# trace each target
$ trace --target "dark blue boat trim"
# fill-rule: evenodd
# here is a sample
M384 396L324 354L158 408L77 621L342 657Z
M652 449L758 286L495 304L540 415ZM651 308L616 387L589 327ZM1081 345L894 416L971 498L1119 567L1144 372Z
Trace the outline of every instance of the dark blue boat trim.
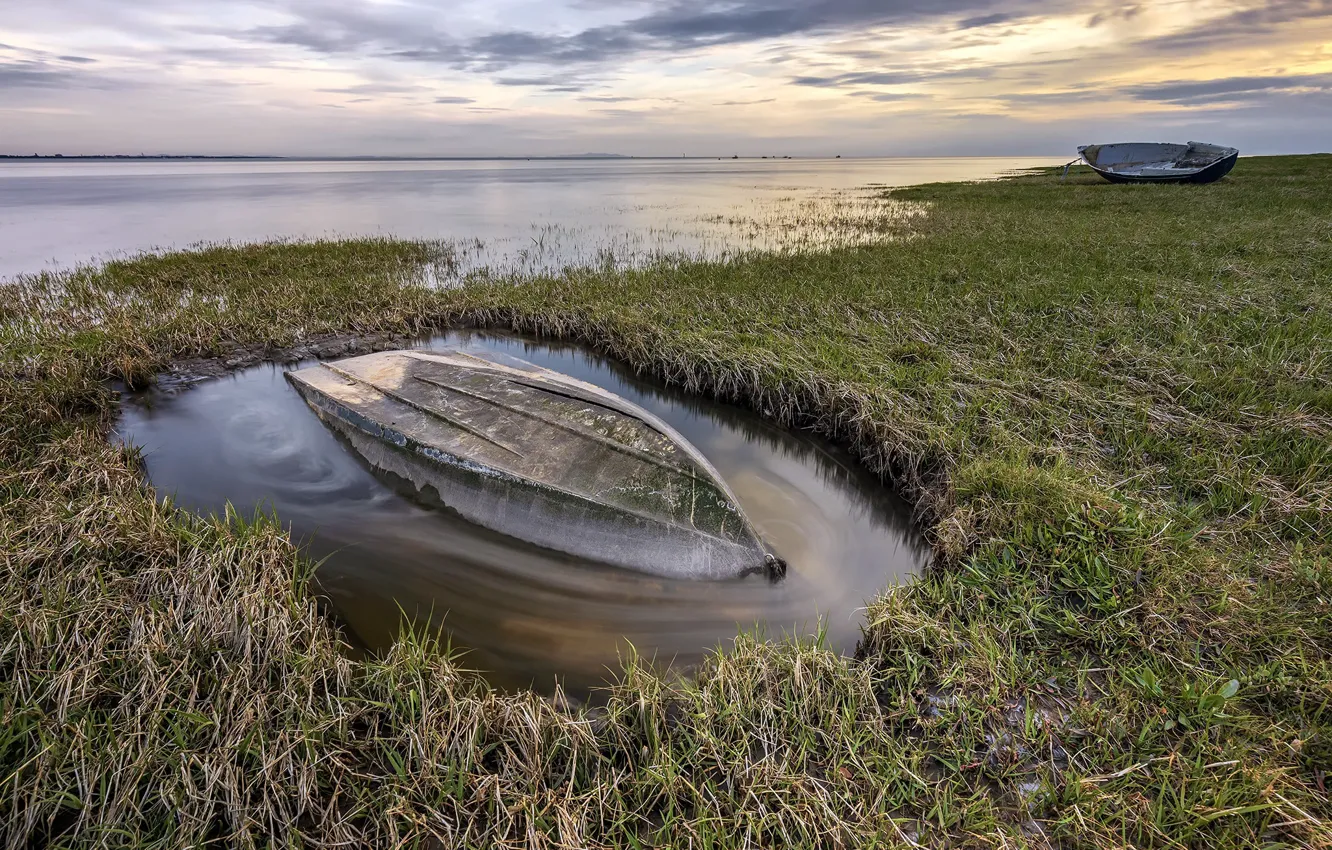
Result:
M1089 166L1106 180L1113 183L1183 183L1206 184L1218 181L1229 173L1235 166L1238 156L1238 151L1193 173L1181 176L1147 176L1123 174L1093 166Z

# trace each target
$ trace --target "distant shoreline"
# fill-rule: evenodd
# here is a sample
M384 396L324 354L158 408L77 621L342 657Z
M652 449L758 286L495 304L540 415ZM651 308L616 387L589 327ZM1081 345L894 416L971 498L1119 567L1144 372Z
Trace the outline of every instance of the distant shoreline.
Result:
M289 159L285 157L267 156L219 156L197 155L67 155L61 154L39 155L12 155L0 154L0 160L77 160L134 160L139 161L154 160L219 160L272 161Z
M304 162L394 162L467 161L511 161L658 160L719 160L840 159L840 156L802 157L780 155L728 156L638 156L596 153L590 154L526 156L300 156L254 155L108 155L68 155L64 154L24 155L0 154L0 161L249 161Z
M527 156L289 156L267 155L207 155L185 154L133 155L95 154L89 155L55 154L34 154L26 155L0 154L0 160L60 160L173 161L442 161L474 161L579 160L658 159L673 159L673 157L641 157L612 154L594 154ZM686 157L690 159L714 159L717 157Z
M314 156L165 154L155 155L117 155L109 154L75 155L56 154L34 155L0 154L0 162L11 161L88 161L147 162L170 161L190 162L197 161L272 162L511 162L534 161L612 161L631 160L654 161L713 161L806 160L929 159L1003 159L1059 157L1062 153L993 154L989 155L900 155L854 156L831 155L809 156L770 155L688 156L593 154L526 156ZM1252 154L1247 156L1326 156L1332 153L1310 153L1306 154Z
M526 156L288 156L166 155L22 155L0 154L0 162L18 161L27 162L320 162L512 162L535 161L548 162L597 161L738 161L783 160L787 161L897 159L1003 159L1057 157L1063 154L1038 154L989 155L981 156L959 155L919 156L913 155L851 156L833 155L811 156L770 155L682 156L597 154Z

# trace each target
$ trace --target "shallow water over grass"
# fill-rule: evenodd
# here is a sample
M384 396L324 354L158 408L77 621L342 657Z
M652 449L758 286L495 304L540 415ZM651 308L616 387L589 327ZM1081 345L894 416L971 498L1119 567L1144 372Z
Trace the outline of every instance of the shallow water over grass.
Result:
M674 160L418 161L0 161L0 280L26 273L205 243L376 236L439 241L441 260L434 276L445 285L482 271L500 276L557 274L566 267L626 268L679 257L722 259L754 251L802 251L881 243L900 236L919 208L888 201L867 186L901 186L933 181L988 179L1013 170L1063 162L1063 157Z
M285 368L262 366L173 393L153 391L127 398L116 433L127 442L141 447L149 478L161 495L173 494L178 505L202 512L220 512L229 500L245 515L260 507L272 508L322 563L316 578L356 644L373 651L387 647L397 635L402 614L443 625L469 665L482 670L499 686L550 688L557 676L575 693L600 682L632 645L642 656L685 669L739 631L761 627L771 634L825 632L829 646L850 652L858 641L863 601L921 568L929 551L911 529L907 507L841 451L811 436L785 431L746 411L639 380L621 366L575 347L534 343L507 336L454 331L422 345L499 352L563 372L618 393L661 417L697 446L725 477L763 537L791 565L787 580L774 585L759 577L718 583L671 581L584 562L497 535L435 508L400 482L381 478L334 437L283 378Z

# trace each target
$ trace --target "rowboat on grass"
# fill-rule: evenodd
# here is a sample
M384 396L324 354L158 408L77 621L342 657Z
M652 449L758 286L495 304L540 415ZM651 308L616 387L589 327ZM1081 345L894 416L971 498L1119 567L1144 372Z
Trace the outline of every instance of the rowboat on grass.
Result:
M665 422L637 405L591 384L514 359L504 361L457 351L433 352L398 350L349 358L287 373L287 378L317 414L375 469L406 480L470 522L537 545L608 564L672 578L719 579L758 573L777 578L785 572L784 563L768 553L727 485L706 458Z
M1139 182L1211 183L1224 177L1234 167L1239 153L1238 149L1196 142L1185 144L1157 143L1121 143L1082 146L1078 148L1080 158L1105 179L1116 183Z

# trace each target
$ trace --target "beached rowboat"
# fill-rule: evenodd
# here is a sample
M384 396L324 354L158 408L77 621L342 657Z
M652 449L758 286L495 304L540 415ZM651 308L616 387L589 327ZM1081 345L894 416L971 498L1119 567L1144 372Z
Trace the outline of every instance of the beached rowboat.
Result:
M1238 149L1196 142L1184 144L1158 143L1122 143L1082 146L1078 148L1081 158L1100 175L1111 182L1175 182L1208 183L1221 179L1234 167L1239 153Z
M780 576L785 566L768 554L727 485L703 455L663 421L627 400L587 383L520 361L503 362L457 351L389 351L325 363L286 375L321 418L339 432L373 468L407 480L471 522L531 543L613 565L675 578L718 579L757 573Z

